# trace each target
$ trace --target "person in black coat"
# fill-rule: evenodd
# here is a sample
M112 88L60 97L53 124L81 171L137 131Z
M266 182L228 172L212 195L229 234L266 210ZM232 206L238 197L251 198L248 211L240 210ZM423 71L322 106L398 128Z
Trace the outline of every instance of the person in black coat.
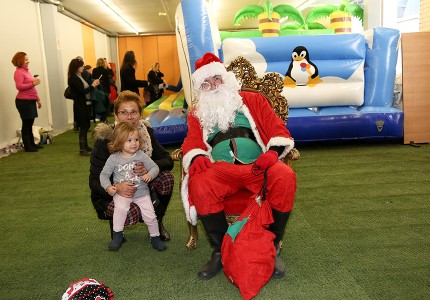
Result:
M158 62L156 64L155 62L148 73L148 80L150 84L149 90L150 92L150 101L148 104L152 103L161 97L164 91L164 89L159 87L162 87L160 86L167 87L167 83L163 80L164 75L160 70L159 68L160 66Z
M88 145L87 134L90 127L90 121L92 116L91 107L90 92L101 83L98 78L90 83L82 77L82 75L84 68L84 62L81 60L76 58L71 60L68 70L68 85L70 88L73 96L74 106L74 111L76 114L76 119L78 123L79 131L79 136L80 156L89 156L91 149Z
M149 123L141 119L142 106L138 95L130 91L124 91L119 94L114 106L114 115L116 122L127 122L135 124L139 129L140 134L144 136L144 141L140 146L143 151L157 164L160 170L160 174L149 184L151 195L151 199L154 204L155 211L159 222L160 238L164 241L170 240L170 235L164 227L163 223L163 219L173 192L174 180L174 175L170 172L173 168L173 161L170 155L157 140ZM100 183L100 174L109 155L108 144L114 127L104 123L99 123L93 131L94 148L91 154L90 165L89 185L91 190L91 199L99 219L111 219L106 213L108 207L113 198L103 188ZM130 198L133 196L136 190L132 183L126 182L114 183L118 193L122 196ZM136 175L141 176L146 173L145 169L140 166L134 169Z
M138 94L139 96L139 87L149 87L149 82L145 80L137 80L135 74L135 67L137 63L135 56L134 51L127 51L124 55L123 62L121 66L120 72L121 84L121 91L129 90Z

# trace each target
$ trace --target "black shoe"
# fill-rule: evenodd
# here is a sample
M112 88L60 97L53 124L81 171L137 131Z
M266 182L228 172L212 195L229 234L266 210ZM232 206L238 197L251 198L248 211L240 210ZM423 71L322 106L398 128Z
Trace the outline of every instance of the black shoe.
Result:
M119 250L119 249L125 241L123 231L119 231L121 232L113 232L113 237L111 242L109 243L108 248L110 250L114 251Z
M285 265L283 261L280 256L280 246L278 245L277 249L276 247L276 252L275 261L274 270L272 274L272 278L277 279L284 277L285 273Z
M213 252L211 258L211 260L206 263L201 269L198 273L198 278L203 280L207 280L211 279L217 275L218 273L222 268L221 253L219 252Z
M86 150L88 149L81 149L80 151L80 155L83 156L89 156L92 154Z
M169 233L164 227L163 223L162 222L160 223L159 224L160 239L163 241L170 241L171 238Z
M151 237L150 240L152 247L158 251L163 251L167 249L167 248L161 240L159 235L155 237Z
M38 149L36 148L30 147L26 147L25 150L25 152L38 152Z
M86 146L86 150L89 152L93 151L92 150L92 148L88 146Z
M33 144L32 147L38 149L43 149L44 147L42 145L38 144Z

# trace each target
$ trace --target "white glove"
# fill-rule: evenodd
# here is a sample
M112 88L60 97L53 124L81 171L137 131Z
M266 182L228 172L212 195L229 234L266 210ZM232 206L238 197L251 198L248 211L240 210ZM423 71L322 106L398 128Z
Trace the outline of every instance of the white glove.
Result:
M160 89L163 89L164 88L164 84L162 83L158 85L159 90Z

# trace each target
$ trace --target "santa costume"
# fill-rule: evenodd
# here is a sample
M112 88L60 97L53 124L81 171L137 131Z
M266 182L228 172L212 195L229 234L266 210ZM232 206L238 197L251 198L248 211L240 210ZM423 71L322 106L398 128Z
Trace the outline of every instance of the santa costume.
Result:
M291 168L280 161L294 146L294 142L283 121L276 114L265 97L258 93L243 91L237 92L240 88L233 73L227 71L219 58L211 53L207 53L197 61L192 78L194 88L198 101L223 89L223 84L208 93L200 92L202 84L209 79L221 75L223 83L236 82L237 88L235 94L239 102L228 124L216 124L216 126L207 126L204 117L212 112L202 114L199 110L199 101L188 115L188 134L182 146L183 152L183 165L186 175L182 183L181 194L187 219L194 226L199 215L214 251L211 259L198 274L201 279L210 279L221 269L220 250L222 239L227 229L224 211L224 199L242 189L250 191L255 199L263 184L264 178L263 173L267 168L267 200L271 206L275 222L269 228L275 235L275 245L278 246L283 235L288 218L293 206L297 178ZM282 277L285 271L280 261L274 272L274 277ZM260 172L255 172L260 167Z

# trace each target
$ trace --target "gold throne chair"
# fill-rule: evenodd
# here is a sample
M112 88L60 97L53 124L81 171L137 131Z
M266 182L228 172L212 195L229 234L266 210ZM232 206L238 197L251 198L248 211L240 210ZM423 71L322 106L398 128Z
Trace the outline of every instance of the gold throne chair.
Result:
M241 90L262 93L269 102L277 115L286 123L288 119L288 111L289 111L287 99L281 95L283 88L283 78L276 72L267 73L261 78L259 78L253 66L248 60L241 56L239 56L228 65L227 70L233 72L241 84ZM230 224L234 223L240 214L246 207L247 201L251 195L250 191L244 190L234 195L227 198L224 203L227 222ZM189 250L197 249L198 235L197 225L194 226L188 223L189 231L189 236L185 246ZM292 162L299 159L300 155L299 151L294 147L282 161L292 167ZM182 149L176 149L172 154L173 160L181 162L181 183L184 176L182 165ZM238 206L236 201L241 201Z

